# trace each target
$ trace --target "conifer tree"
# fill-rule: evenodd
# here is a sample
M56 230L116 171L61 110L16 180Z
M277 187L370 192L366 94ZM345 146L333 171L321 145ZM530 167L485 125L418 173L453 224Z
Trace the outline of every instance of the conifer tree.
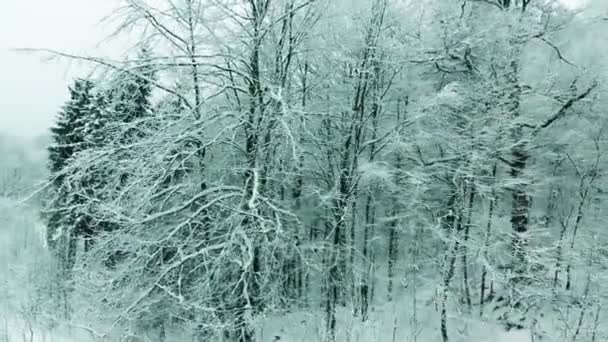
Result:
M49 148L49 169L53 182L54 198L50 206L47 225L49 234L49 244L54 247L60 236L76 233L76 223L81 222L74 210L66 210L76 199L66 186L66 171L71 159L86 146L85 142L86 126L92 101L92 94L93 84L90 80L78 79L70 89L70 97L60 113L55 126L51 128L53 143ZM72 251L67 254L71 255Z
M60 113L55 126L51 128L51 132L54 144L49 147L49 166L51 173L55 174L60 172L67 165L68 161L77 152L83 148L84 138L84 125L87 123L85 118L91 105L91 92L94 85L90 80L79 79L75 81L73 86L69 88L70 94L70 98L64 106ZM57 177L55 184L57 185L62 182L63 177Z
M87 109L87 116L88 118L85 123L84 130L84 137L86 148L95 148L103 146L108 140L106 129L109 122L108 109L108 99L105 93L98 91L93 96L93 98Z
M153 66L145 62L150 59L151 53L149 49L145 47L139 51L138 60L145 61L133 66L130 72L120 72L116 75L113 83L111 87L111 95L112 99L111 108L115 121L125 123L131 123L150 114L152 110L151 99L153 86L151 82L155 77L156 73Z
M86 201L70 190L69 182L70 163L77 153L85 149L85 129L91 104L93 84L90 80L77 79L69 89L70 97L60 113L55 126L51 128L53 142L49 149L49 169L52 181L51 199L46 212L47 226L47 240L59 263L59 278L64 282L59 293L59 304L64 316L69 316L68 294L71 271L75 263L76 249L76 237L87 229L87 218L76 209Z

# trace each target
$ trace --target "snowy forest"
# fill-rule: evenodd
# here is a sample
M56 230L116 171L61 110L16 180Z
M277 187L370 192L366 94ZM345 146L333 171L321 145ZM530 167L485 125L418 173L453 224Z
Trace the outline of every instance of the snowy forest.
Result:
M590 0L575 6L561 0L122 0L108 19L113 38L130 41L118 59L54 50L30 49L24 52L85 65L88 70L73 81L47 135L27 141L8 136L0 137L0 335L2 342L222 342L599 342L608 340L608 286L608 176L608 1Z

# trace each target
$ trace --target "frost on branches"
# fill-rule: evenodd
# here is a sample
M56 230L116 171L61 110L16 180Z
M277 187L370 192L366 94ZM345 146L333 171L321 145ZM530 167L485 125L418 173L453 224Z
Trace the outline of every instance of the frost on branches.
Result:
M90 63L95 68L89 77L76 80L51 132L47 181L39 206L48 232L41 248L53 262L26 265L46 270L45 278L31 283L41 296L27 302L32 336L46 330L83 332L86 339L112 341L398 341L453 341L518 340L602 341L608 333L602 326L606 253L605 213L606 87L605 8L596 0L574 10L555 1L517 0L402 1L392 0L157 0L125 0L114 14L117 36L136 37L138 45L122 61L55 51L45 52Z

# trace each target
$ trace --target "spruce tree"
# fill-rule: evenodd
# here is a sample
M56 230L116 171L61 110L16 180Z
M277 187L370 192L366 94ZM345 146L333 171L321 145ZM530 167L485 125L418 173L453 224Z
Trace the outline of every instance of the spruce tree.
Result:
M104 91L98 90L94 94L90 105L88 109L87 118L84 129L84 137L86 149L90 152L88 158L95 158L95 154L108 148L111 143L111 132L108 128L111 118L108 106L108 96ZM103 199L103 190L111 181L111 169L107 167L88 167L84 175L80 180L80 187L88 198ZM81 233L85 241L84 247L86 252L90 249L93 244L95 237L102 231L111 231L115 226L106 221L97 206L89 206L87 214L89 215L87 229Z
M129 159L129 150L121 148L144 138L151 120L145 120L153 114L151 99L153 87L152 83L156 76L156 69L148 62L151 58L151 52L145 47L139 51L138 61L144 61L130 67L129 72L121 71L115 74L110 81L108 92L109 98L108 126L113 132L113 138L111 144L116 144L116 153L112 156L120 161ZM124 173L115 174L119 179L119 184L124 185L128 180L128 174Z
M96 89L92 81L78 79L70 90L70 98L61 111L56 124L51 130L53 143L49 148L49 166L53 182L53 199L50 204L48 215L48 240L50 245L54 247L55 251L61 253L68 268L72 265L75 252L71 246L75 244L75 238L84 237L86 242L85 247L89 247L91 238L101 229L107 229L103 224L94 220L90 214L80 209L86 198L94 198L98 189L105 185L105 171L101 169L92 169L85 165L75 165L77 154L87 150L101 149L108 141L106 128L108 124L107 99L103 92ZM79 168L86 168L86 177L80 176L77 180L70 177L73 173L79 172Z
M87 80L79 79L69 89L70 97L59 114L56 124L51 129L53 144L48 148L49 154L49 169L53 182L54 198L49 212L47 225L49 236L49 245L55 246L60 236L66 238L77 233L79 224L82 229L82 222L75 211L65 209L77 201L74 195L68 188L66 181L68 177L67 168L70 162L76 154L86 148L85 138L87 122L92 101L93 82ZM68 251L67 255L71 255L73 251ZM61 249L69 246L57 247ZM70 264L71 260L65 260Z
M97 91L93 96L92 100L88 107L87 114L88 119L86 120L84 130L84 138L86 148L99 148L105 145L108 141L107 126L109 122L108 107L108 99L105 93L101 91Z
M49 148L49 166L50 172L54 175L59 175L55 180L55 184L59 185L62 181L64 177L59 174L67 164L69 159L73 157L75 153L84 148L84 130L91 104L93 84L90 80L77 79L72 87L69 88L70 98L63 107L57 119L56 125L51 128L53 143Z
M58 293L59 307L64 316L69 317L68 294L70 290L71 271L75 263L76 251L76 236L87 228L87 219L75 209L86 201L70 188L70 172L76 172L70 169L70 164L75 155L86 148L85 139L85 129L91 104L93 83L83 79L77 79L69 89L70 97L60 112L55 126L51 128L52 144L48 149L49 155L49 169L52 181L51 196L45 215L47 220L47 237L48 243L56 257L60 267L58 276L63 284Z
M148 63L141 63L132 67L129 72L120 72L115 75L111 89L113 120L117 122L126 123L130 123L148 116L152 112L151 98L153 87L152 82L156 76L156 72L153 66ZM144 61L150 60L151 52L146 48L142 48L137 59Z

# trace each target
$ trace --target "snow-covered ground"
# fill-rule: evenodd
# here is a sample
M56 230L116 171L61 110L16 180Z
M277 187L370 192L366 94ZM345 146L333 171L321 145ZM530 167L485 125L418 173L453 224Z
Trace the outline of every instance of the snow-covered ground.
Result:
M348 331L342 330L338 337L337 341L364 342L390 342L394 341L405 342L430 342L441 341L438 330L434 328L435 322L427 322L419 335L415 338L407 326L398 326L393 340L392 321L385 322L373 321L362 324L352 321ZM280 342L321 342L322 319L306 315L294 314L275 319L269 320L259 332L260 342L274 341L276 336L280 336ZM32 328L25 322L12 320L1 328L0 342L98 342L89 333L77 328L73 328L69 331L47 331L37 328ZM450 341L459 342L532 342L529 330L505 332L500 327L478 322L471 322L466 327L470 336L458 336L459 334L452 334ZM184 340L168 337L167 342L176 342ZM141 341L152 342L149 338ZM112 341L110 338L103 341ZM460 327L465 330L465 325Z
M439 315L428 313L423 321L414 326L409 317L400 314L395 322L392 312L377 312L365 323L349 314L342 314L338 323L337 341L352 342L441 342L439 327ZM322 335L323 329L323 315L315 316L309 314L293 314L286 316L269 319L260 330L260 341L273 341L274 336L280 336L280 341L301 342L323 341ZM450 342L532 342L530 330L523 330L506 332L501 326L483 321L452 317L450 324Z
M22 320L12 319L2 321L2 326L0 329L0 340L4 342L90 342L94 342L90 339L74 331L70 333L56 331L52 332L35 327Z

